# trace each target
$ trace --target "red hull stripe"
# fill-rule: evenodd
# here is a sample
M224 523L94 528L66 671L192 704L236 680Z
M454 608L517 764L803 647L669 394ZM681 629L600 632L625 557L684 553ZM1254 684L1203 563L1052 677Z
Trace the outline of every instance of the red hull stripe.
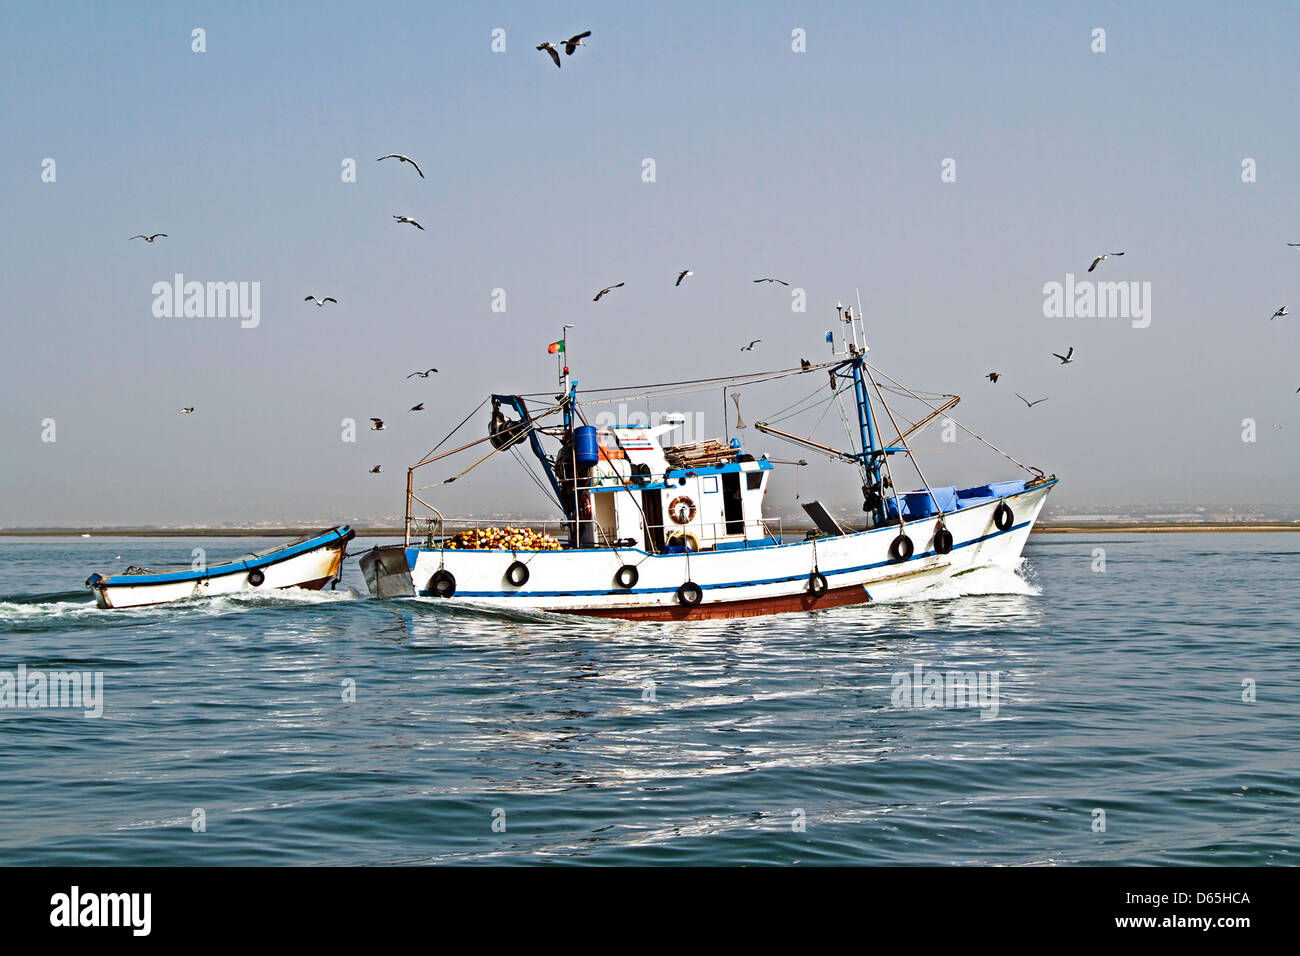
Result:
M688 606L679 604L652 606L632 606L601 608L555 608L547 609L557 613L630 620L669 621L740 618L790 612L806 611L868 603L872 598L861 584L827 591L818 598L809 593L748 599Z

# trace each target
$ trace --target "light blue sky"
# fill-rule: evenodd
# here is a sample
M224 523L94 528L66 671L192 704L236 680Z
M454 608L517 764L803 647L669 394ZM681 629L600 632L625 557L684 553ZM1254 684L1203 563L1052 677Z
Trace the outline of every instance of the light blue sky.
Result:
M965 4L741 3L701 10L694 4L80 3L1 6L0 261L4 261L4 345L0 362L0 525L355 519L401 512L405 469L490 391L550 389L555 374L544 347L571 321L574 374L591 387L780 367L823 355L834 303L861 287L875 363L916 387L963 394L957 415L1018 457L1063 477L1057 501L1295 501L1300 268L1300 136L1295 119L1298 21L1294 4ZM1152 322L1044 318L1042 284L1084 272L1096 252L1123 250L1094 277L1152 283ZM154 318L152 286L180 272L189 280L261 282L261 320ZM438 497L449 513L545 509L508 457ZM925 458L932 483L970 483L1014 476L998 458L963 445ZM801 476L801 493L853 505L858 495L852 471L819 464ZM814 388L804 381L743 397L746 419L762 418ZM587 29L595 36L557 71L535 44ZM339 441L341 418L385 417L391 430ZM749 280L775 274L808 291L808 313L792 314L787 290ZM722 432L715 394L672 407L706 412L709 430ZM376 156L395 151L416 157L428 179ZM789 458L791 448L750 434L752 450ZM1079 361L1061 369L1049 353L1074 345ZM340 182L343 158L357 158L359 182ZM1258 442L1240 441L1244 417L1258 420ZM939 181L943 158L957 159L957 182ZM192 28L206 29L207 53L191 53ZM1093 28L1107 30L1107 53L1090 51ZM1240 181L1244 157L1257 160L1258 182ZM493 288L507 290L507 312L490 311ZM807 31L807 53L791 52L792 29ZM43 158L56 159L57 183L41 182ZM334 294L341 305L318 309L301 299ZM507 53L490 52L495 27L506 29ZM657 182L641 182L642 158L655 159ZM791 500L794 476L785 477L772 504ZM628 285L595 304L595 290L621 280ZM426 232L392 223L394 213L415 216ZM427 381L403 377L430 364L443 370ZM57 442L40 441L44 418L56 420ZM169 234L152 245L126 239L136 232ZM697 273L677 290L671 280L686 266ZM1027 410L1013 392L1050 401ZM1268 321L1284 302L1298 317Z

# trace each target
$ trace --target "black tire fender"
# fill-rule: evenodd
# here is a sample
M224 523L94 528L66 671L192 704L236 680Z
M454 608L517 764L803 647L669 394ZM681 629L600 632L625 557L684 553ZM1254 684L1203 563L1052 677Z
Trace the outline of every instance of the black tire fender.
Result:
M259 569L254 568L248 573L248 583L253 587L259 587L265 582L265 574Z
M703 595L702 588L693 582L687 581L680 586L676 593L677 600L682 604L686 606L695 606L701 603Z
M891 544L889 551L891 559L895 561L902 562L910 559L914 552L914 545L910 538L904 533L900 533Z
M516 587L521 587L526 584L529 579L530 573L528 568L523 562L516 560L508 567L505 576L510 584Z
M935 552L942 555L946 555L952 551L954 545L954 541L952 533L944 527L940 527L934 534L934 548Z
M633 588L637 583L639 579L639 571L634 565L626 564L620 567L616 572L614 576L614 581L617 586L626 590Z
M1014 520L1014 513L1007 503L1003 500L994 513L994 525L1001 531L1005 531L1012 527Z
M456 592L456 583L454 575L444 568L438 570L430 579L426 591L426 595L444 598L451 598Z
M829 586L826 577L818 571L814 570L810 575L808 581L808 591L815 597L819 597L826 593Z

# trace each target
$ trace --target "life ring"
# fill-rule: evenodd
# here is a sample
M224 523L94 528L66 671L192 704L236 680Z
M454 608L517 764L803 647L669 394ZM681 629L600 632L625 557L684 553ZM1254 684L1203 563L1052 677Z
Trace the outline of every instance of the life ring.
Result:
M510 584L516 587L522 587L529 579L530 574L528 568L523 562L516 560L507 568L506 577Z
M585 521L592 519L592 499L590 493L582 493L579 497L579 506L580 518Z
M808 581L808 591L815 597L819 597L826 593L828 589L828 583L826 577L818 571L813 571L810 575Z
M895 561L903 562L909 559L912 555L914 551L914 545L910 538L904 533L900 533L891 544L889 551L890 557Z
M649 465L645 463L637 463L632 466L631 473L631 483L636 486L643 486L649 482L651 475L651 470Z
M703 595L702 588L693 582L687 581L678 588L676 594L677 600L682 604L688 606L694 606L701 603Z
M680 540L684 549L688 551L698 552L700 548L699 541L696 535L690 532L680 530L671 532L667 535L665 543L670 546Z
M431 577L426 590L426 594L442 598L451 598L456 592L456 581L454 575L444 568L439 570Z
M264 583L265 577L264 573L259 569L252 569L248 575L248 582L251 586L256 587L260 586Z
M618 569L614 576L614 580L617 586L624 589L631 589L636 585L639 579L639 570L633 565L625 564Z
M934 549L936 553L943 555L950 553L953 549L954 541L952 533L941 524L934 534Z
M1014 515L1012 510L1003 500L994 513L994 522L997 528L1001 531L1006 531L1014 524Z
M668 510L671 520L677 524L687 524L694 518L697 512L696 505L689 496L683 495L674 499L670 502Z

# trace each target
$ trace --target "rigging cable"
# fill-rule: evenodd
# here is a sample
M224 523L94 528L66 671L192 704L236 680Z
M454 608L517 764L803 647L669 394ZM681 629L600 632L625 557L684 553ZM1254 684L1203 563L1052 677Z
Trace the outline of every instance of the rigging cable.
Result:
M1030 474L1042 477L1042 472L1024 464L996 446L948 414L948 419L979 441ZM879 374L901 388L907 391L910 395L937 412L939 409L914 391L903 385L879 369L864 362L865 366L873 372Z

